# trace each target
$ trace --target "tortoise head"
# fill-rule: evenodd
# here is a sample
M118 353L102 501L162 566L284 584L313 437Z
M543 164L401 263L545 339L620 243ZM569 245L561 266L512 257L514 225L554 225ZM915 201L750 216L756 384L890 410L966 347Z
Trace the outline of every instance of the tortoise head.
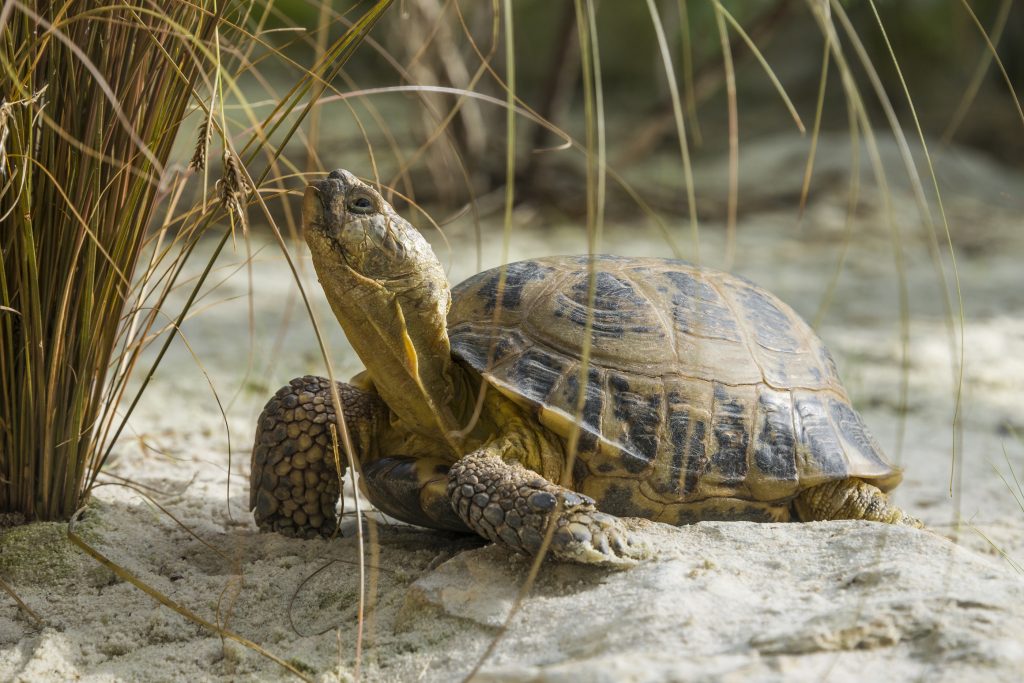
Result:
M448 441L446 434L458 428L450 406L454 396L451 356L445 321L450 304L450 289L443 269L426 240L376 190L347 171L338 169L306 188L303 204L303 227L319 279L335 314L384 401L411 431L442 441Z
M306 240L316 261L333 264L351 272L353 278L363 278L383 282L407 276L416 269L416 263L408 257L416 255L423 241L419 233L412 228L375 189L347 171L339 169L331 172L326 179L311 183L306 189L303 205L303 222L306 232Z

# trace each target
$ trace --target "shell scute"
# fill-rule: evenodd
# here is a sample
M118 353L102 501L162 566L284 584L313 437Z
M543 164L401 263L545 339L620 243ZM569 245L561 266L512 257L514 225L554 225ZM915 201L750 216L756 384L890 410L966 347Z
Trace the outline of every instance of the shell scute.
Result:
M608 372L608 392L610 399L611 420L607 423L617 426L616 442L621 443L629 456L623 460L625 470L634 476L646 470L656 461L660 444L659 434L662 421L662 394L659 387L651 386L655 383L638 377L632 382L639 386L631 386L631 379L620 373Z
M742 344L744 340L731 311L723 298L710 283L684 271L670 271L660 274L671 286L671 314L675 329L679 333L710 339L715 339Z
M877 476L884 476L892 470L891 466L880 457L881 449L858 414L846 402L831 398L828 402L830 414L839 435L847 448L855 450L864 461L861 467L861 472Z
M587 369L586 384L583 388L582 407L578 409L581 404L580 391L580 368L575 366L566 373L563 397L564 402L560 401L550 404L560 408L564 417L571 421L578 412L580 428L577 447L580 451L587 452L596 448L602 436L602 427L606 393L603 373L593 366ZM634 454L626 455L626 461L631 460Z
M804 448L798 448L798 469L801 474L801 478L811 486L831 480L843 478L847 475L846 461L843 455L842 445L829 417L826 406L819 395L806 392L796 392L794 398L795 419L799 427L800 441Z
M726 387L721 384L714 384L714 407L712 413L712 428L715 444L714 453L710 460L708 472L704 475L709 484L720 485L730 489L741 488L748 471L747 456L751 430L752 405L756 400L756 386Z
M546 353L536 348L530 348L512 360L505 373L509 382L528 399L542 404L547 401L555 386L562 380L568 364L559 355Z
M793 427L793 404L790 392L775 390L763 385L759 390L756 424L754 428L755 438L753 466L763 476L752 478L752 487L761 486L772 490L757 491L761 496L769 499L773 497L782 498L796 490L797 484L797 469L794 455L798 443Z
M735 284L731 283L727 286L740 306L737 307L756 343L767 350L788 353L805 351L805 345L798 340L791 318L769 299L764 292L744 283Z
M537 284L545 282L552 274L554 267L537 261L520 261L479 273L460 283L453 291L453 312L462 319L473 319L474 312L491 315L500 307L503 315L513 314L520 310L525 292L530 292Z

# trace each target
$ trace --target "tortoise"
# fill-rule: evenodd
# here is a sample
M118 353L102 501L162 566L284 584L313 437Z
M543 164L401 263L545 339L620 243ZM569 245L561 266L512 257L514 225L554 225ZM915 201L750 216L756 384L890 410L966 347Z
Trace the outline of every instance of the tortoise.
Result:
M852 406L825 345L788 305L746 279L679 260L591 255L532 259L481 272L450 290L442 266L425 240L376 190L346 170L336 170L305 188L302 223L318 277L334 312L367 371L337 386L362 492L386 515L423 527L475 533L527 555L546 547L558 559L597 564L631 564L653 552L623 518L638 517L677 525L704 520L800 521L859 519L914 526L922 524L889 501L885 493L902 479ZM259 419L252 459L250 501L259 528L304 537L333 533L340 476L328 426L337 420L329 381L309 376L293 380L270 399Z

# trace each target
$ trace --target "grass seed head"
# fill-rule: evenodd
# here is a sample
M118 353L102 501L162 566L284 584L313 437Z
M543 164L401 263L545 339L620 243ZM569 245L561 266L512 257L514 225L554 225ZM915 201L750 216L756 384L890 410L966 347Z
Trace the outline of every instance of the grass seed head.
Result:
M246 223L245 208L245 200L249 188L244 175L241 171L241 163L230 149L225 148L223 159L223 170L222 177L218 180L216 185L221 203L228 212L236 217L244 227Z
M27 107L41 101L48 86L45 85L29 97L18 100L8 101L5 97L0 99L0 179L5 179L7 174L7 150L6 146L10 131L10 123L12 110L17 105Z
M206 166L209 143L211 138L209 123L209 118L205 118L199 128L195 150L193 155L189 164L189 168L196 171L202 171Z

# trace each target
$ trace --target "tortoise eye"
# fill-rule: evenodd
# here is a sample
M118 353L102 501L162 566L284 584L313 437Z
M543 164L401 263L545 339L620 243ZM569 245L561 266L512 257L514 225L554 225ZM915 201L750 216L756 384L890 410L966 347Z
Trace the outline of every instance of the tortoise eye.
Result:
M348 210L354 213L361 214L368 214L373 213L375 209L373 201L368 197L364 195L358 195L349 199L347 206Z

